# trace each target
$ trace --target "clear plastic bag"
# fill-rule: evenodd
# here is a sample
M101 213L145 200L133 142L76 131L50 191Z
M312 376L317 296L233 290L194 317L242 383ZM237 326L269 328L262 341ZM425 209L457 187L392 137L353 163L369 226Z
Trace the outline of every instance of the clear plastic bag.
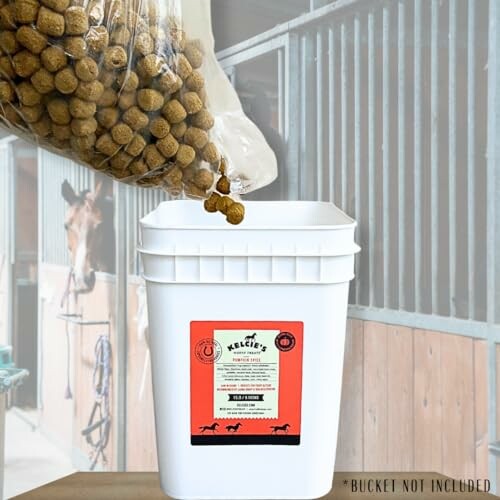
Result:
M216 189L222 196L243 194L269 184L277 175L276 158L259 130L244 114L238 97L215 58L209 0L10 0L0 8L0 113L3 125L13 133L121 181L141 186L163 188L173 195L206 198ZM216 211L216 198L205 204L208 210Z

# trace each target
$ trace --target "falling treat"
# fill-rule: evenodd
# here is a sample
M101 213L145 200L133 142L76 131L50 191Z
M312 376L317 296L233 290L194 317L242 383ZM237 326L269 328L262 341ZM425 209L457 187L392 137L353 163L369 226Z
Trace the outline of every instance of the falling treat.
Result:
M159 91L151 89L142 89L137 92L137 101L141 109L147 112L157 111L162 108L164 101L164 97Z
M64 48L67 54L74 59L81 59L87 55L88 50L87 43L83 37L79 36L69 36L64 41Z
M52 92L55 88L55 81L54 74L45 69L46 68L41 68L31 76L31 82L36 90L41 94L48 94Z
M86 56L76 62L75 67L75 71L76 75L81 81L86 82L90 82L96 80L99 74L99 70L96 62L90 57Z
M229 195L231 191L231 184L228 178L224 175L222 175L218 181L216 187L217 191L222 194L225 195Z
M245 214L245 208L241 203L235 202L228 207L226 212L227 218L227 222L233 225L239 225L244 220Z
M90 118L94 116L96 112L96 106L95 102L86 101L81 99L77 97L72 97L69 102L69 108L71 115L75 118L85 119L86 118Z
M229 207L235 202L228 196L220 196L222 197L218 198L216 206L217 210L225 215L227 215L227 214Z
M62 94L71 94L75 91L77 87L79 82L72 67L66 67L56 73L54 81L56 89Z
M60 14L43 6L39 10L36 25L37 30L40 32L53 37L60 37L64 34L65 28L65 21L64 16Z
M67 100L62 98L55 98L48 101L47 106L47 110L51 120L55 123L59 125L69 125L71 121L72 117L69 108L69 104Z
M41 62L39 57L33 54L27 50L22 50L13 56L12 61L13 66L16 74L23 78L28 78L37 71L41 66Z
M64 51L61 47L55 46L50 46L43 50L40 56L41 61L43 65L48 71L52 72L56 72L64 68L67 64L67 57Z
M212 193L208 199L204 201L204 207L207 212L211 213L215 213L218 211L217 206L218 201L221 197L220 195L216 193Z
M20 27L17 31L15 35L18 43L27 49L33 54L37 55L41 53L47 46L47 37L32 27L27 25L25 25Z

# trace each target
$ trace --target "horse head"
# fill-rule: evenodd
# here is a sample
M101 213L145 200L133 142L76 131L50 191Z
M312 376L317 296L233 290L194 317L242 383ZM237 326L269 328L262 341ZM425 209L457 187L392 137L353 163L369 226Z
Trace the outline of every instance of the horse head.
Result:
M114 244L113 209L112 202L107 198L102 182L98 183L94 193L87 190L77 194L66 179L61 186L61 193L68 206L64 226L66 230L68 247L70 253L76 293L90 293L95 287L95 272L114 272Z

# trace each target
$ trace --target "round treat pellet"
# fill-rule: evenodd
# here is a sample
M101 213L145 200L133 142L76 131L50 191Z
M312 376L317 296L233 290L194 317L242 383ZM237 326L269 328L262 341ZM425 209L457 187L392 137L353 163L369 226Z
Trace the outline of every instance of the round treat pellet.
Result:
M96 112L96 106L95 102L86 101L81 99L77 97L72 97L69 102L69 107L71 115L75 118L83 119L92 117Z
M110 70L119 69L126 67L128 61L127 54L123 47L119 46L112 46L105 49L103 63L106 69Z
M193 71L193 73L187 78L185 83L187 88L192 91L196 92L202 89L205 85L205 80L202 74L198 71Z
M149 122L149 117L136 106L133 106L124 113L122 118L124 122L128 125L135 131L142 129L148 126Z
M108 161L106 156L100 153L95 153L94 151L92 159L89 162L95 170L102 170L109 167Z
M81 81L88 82L92 81L97 79L99 72L97 64L91 57L86 56L76 62L75 67L75 71L76 75Z
M90 134L82 137L71 136L70 141L71 146L73 150L79 151L83 151L90 150L95 145L96 141L96 134Z
M177 73L181 78L184 82L192 73L193 69L187 58L183 54L179 54L175 56L174 65Z
M114 107L107 107L99 110L96 116L99 124L106 129L112 128L118 121L120 115L119 110Z
M91 134L95 133L97 128L97 122L95 118L79 119L74 118L71 122L71 128L74 135L80 137Z
M40 138L44 138L50 135L51 131L51 122L49 117L45 113L40 120L30 125L30 127L35 136Z
M181 97L183 107L189 115L197 113L203 109L203 104L199 96L196 92L187 92Z
M193 69L197 69L201 67L203 63L203 53L199 50L197 46L188 43L185 48L184 54L189 62Z
M46 48L47 44L47 37L35 29L30 26L24 25L19 28L16 33L16 38L20 45L21 45L27 49L32 53L38 55Z
M177 167L174 167L168 171L163 177L168 186L170 190L179 191L182 189L182 173L181 169Z
M217 210L225 215L226 215L229 208L234 202L229 196L221 196L217 201L216 206Z
M65 26L65 31L67 35L81 35L87 32L89 28L88 19L87 13L83 7L75 6L71 6L65 10L64 14Z
M224 175L222 175L218 181L216 185L216 188L218 192L224 195L229 195L231 191L231 183L229 179Z
M95 147L96 147L96 150L104 154L109 157L115 155L120 149L120 145L116 144L113 140L110 134L106 133L107 134L102 135L97 139Z
M156 146L150 143L144 150L143 157L150 169L156 169L160 167L166 163L166 159L160 152Z
M196 151L190 146L183 144L181 144L176 154L176 161L180 166L184 167L189 165L195 160L196 156Z
M191 124L195 127L205 130L210 130L214 125L214 119L210 112L206 109L202 109L202 110L195 114L191 118Z
M99 76L99 80L103 85L106 88L112 87L116 82L116 80L117 76L115 72L107 71L101 71L100 75Z
M127 47L129 43L131 38L131 34L127 27L123 25L117 27L110 33L110 40L113 45L119 45Z
M127 168L132 162L134 158L130 155L128 154L124 151L120 151L110 159L110 164L112 168L122 170Z
M31 82L37 91L42 94L47 94L51 92L55 89L54 75L44 68L40 68L37 72L33 74L31 78Z
M164 138L170 133L170 125L168 121L162 117L158 116L151 121L149 126L149 130L153 136L159 139Z
M119 74L116 80L116 82L121 92L133 92L138 88L139 84L139 79L136 73L132 71L127 70Z
M36 27L40 32L53 37L59 37L63 35L65 30L65 21L63 16L54 11L42 6L39 10L37 18Z
M13 30L16 28L15 17L15 7L13 3L8 3L10 4L5 5L0 8L0 29L5 30Z
M84 38L80 36L71 36L64 39L64 47L67 54L74 59L81 59L86 56L87 52L87 44Z
M153 78L159 75L166 66L165 59L155 54L150 54L139 60L137 67L137 71L145 78Z
M180 122L171 126L171 133L176 139L181 140L185 134L187 130L188 127L185 121Z
M89 82L80 82L74 94L81 99L88 101L95 102L99 100L102 95L104 91L104 87L102 83L97 80Z
M156 144L161 153L167 158L171 158L175 156L179 149L179 144L177 140L170 134L168 136L162 139L158 140Z
M219 163L220 159L220 154L218 149L214 143L209 142L204 148L202 152L202 156L203 160L211 164Z
M67 64L67 57L64 51L61 47L55 46L50 46L43 50L40 56L41 61L43 65L48 71L52 72L56 72L64 68Z
M4 104L5 103L14 101L16 94L12 86L9 82L5 81L0 81L0 103Z
M51 119L55 124L62 125L69 125L72 119L71 114L69 110L69 104L65 99L61 98L55 98L48 101L47 106L47 110L49 115Z
M59 125L53 122L52 125L52 135L58 139L61 140L68 140L72 137L72 133L71 128L69 125Z
M220 197L220 195L216 193L212 193L208 199L204 201L204 207L207 212L212 213L216 213L217 211L217 203Z
M187 116L187 112L182 105L177 99L172 99L164 105L162 109L162 113L165 118L172 124L176 124L181 122L185 120Z
M122 92L118 100L118 104L119 108L125 111L126 110L137 104L137 96L136 92L132 91L133 92Z
M16 34L12 31L0 31L0 48L5 54L12 55L20 50L20 44L16 38Z
M40 69L41 65L40 58L27 50L23 50L13 56L12 61L15 72L22 78L28 78L34 73Z
M111 135L113 139L117 144L124 145L128 144L132 139L134 135L133 131L127 124L123 123L117 123L111 130Z
M145 111L149 112L156 111L162 108L164 101L163 95L159 92L155 90L151 89L142 89L137 92L137 101L140 107Z
M42 95L34 88L32 84L26 81L23 81L16 86L16 90L19 100L23 105L28 106L34 106L41 103Z
M101 107L106 107L115 106L118 100L118 96L116 92L111 88L106 88L97 102L98 106Z
M47 7L58 12L63 12L68 8L70 4L70 0L41 0L41 3Z
M2 78L9 79L13 79L16 77L16 73L14 67L12 63L12 58L9 56L1 56L0 59L0 75Z
M30 24L35 23L40 5L37 0L14 0L14 12L15 22L23 24Z
M150 34L146 32L141 33L135 38L134 49L136 52L144 56L146 56L152 53L154 49L154 41Z
M10 103L6 103L0 107L0 116L5 117L5 125L9 128L17 127L20 126L24 126L25 122L23 120L19 110Z
M146 164L142 159L140 159L133 161L129 166L129 170L135 175L142 176L140 175L145 175L149 170Z
M99 25L103 23L104 17L104 0L91 0L87 6L87 11L89 23L93 25Z
M66 67L56 73L54 81L56 89L63 94L69 94L73 93L76 89L79 82L72 67Z
M207 144L209 139L208 134L205 130L200 129L196 127L189 127L184 135L184 139L187 144L198 150L202 150Z
M226 212L227 218L227 222L234 225L238 225L244 220L245 214L245 208L241 203L235 202L228 207Z
M140 135L136 134L128 144L125 149L125 151L129 154L133 156L139 156L142 152L146 146L146 142L144 138Z
M160 76L158 80L158 87L164 92L168 94L173 94L179 91L183 87L183 82L181 78L176 74L170 70L168 70Z
M90 50L95 53L99 53L103 51L108 47L109 43L109 34L105 26L92 26L89 30L85 36L85 40L89 49Z

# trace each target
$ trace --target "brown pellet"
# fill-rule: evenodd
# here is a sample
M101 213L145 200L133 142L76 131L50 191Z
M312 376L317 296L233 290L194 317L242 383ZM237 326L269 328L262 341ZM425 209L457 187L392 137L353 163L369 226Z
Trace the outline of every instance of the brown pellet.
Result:
M41 68L31 76L31 82L36 90L42 94L48 94L55 89L54 75L45 68Z
M63 12L68 8L70 4L70 0L41 0L41 3L47 7L55 11L59 12Z
M41 103L42 95L36 90L32 84L26 81L24 81L16 85L16 92L19 100L23 105L28 106L34 106Z
M125 149L125 151L129 154L133 156L139 156L142 152L146 146L146 142L144 138L140 135L136 134L128 144Z
M196 92L201 90L205 85L205 80L202 74L198 71L193 71L193 73L187 78L185 83L187 88L192 91Z
M198 150L202 150L207 144L209 140L208 134L205 130L195 127L189 127L184 135L184 139L187 144Z
M118 121L120 115L119 110L114 107L107 107L99 110L96 116L99 124L106 129L112 128Z
M186 119L187 115L186 111L180 102L176 99L173 99L166 103L162 110L163 116L172 124L176 124L181 122Z
M101 107L106 107L115 106L118 100L118 96L116 92L111 88L106 88L97 102L98 106Z
M135 40L134 46L134 50L141 55L146 56L152 53L154 49L154 41L150 34L146 32L138 34Z
M116 80L116 83L120 89L121 92L133 92L138 88L139 84L139 79L137 75L134 71L127 70L119 74Z
M63 35L65 30L65 21L63 15L60 14L43 6L39 10L37 18L36 27L40 32L53 37L59 37Z
M206 109L202 109L191 117L191 124L195 127L205 130L210 130L214 125L214 119L210 112Z
M87 135L92 134L96 131L97 127L97 122L94 118L80 119L74 118L71 122L71 128L74 135L81 137Z
M117 123L111 130L111 135L113 139L117 144L124 145L128 144L132 140L134 133L132 129L127 124L123 123Z
M0 81L0 103L4 104L5 103L14 101L16 95L14 90L12 86L9 82L4 81Z
M181 140L185 134L187 130L188 127L185 121L180 122L171 126L171 133L176 139Z
M35 136L39 138L44 138L50 135L51 131L51 122L49 117L45 113L40 120L30 125L31 129Z
M69 125L72 119L71 114L69 110L69 105L66 99L60 98L55 98L48 101L47 106L47 110L49 115L51 119L55 124L62 125Z
M181 97L182 104L184 108L189 115L195 114L202 110L203 106L203 102L201 100L199 96L196 92L187 92Z
M135 175L145 175L149 170L145 162L141 159L132 162L129 166L129 170Z
M79 82L72 67L66 67L56 73L54 82L57 90L63 94L71 94L75 91L77 87Z
M12 55L19 51L21 46L17 38L16 37L16 33L12 31L0 31L0 48L5 54Z
M120 151L110 159L110 164L113 169L122 170L126 169L132 162L134 158L130 155L123 151Z
M1 56L0 59L0 74L3 78L8 79L13 79L16 77L16 73L14 67L12 63L12 58L9 56Z
M210 142L204 147L202 154L202 156L203 160L211 164L219 163L220 159L220 155L219 151L217 147L214 143Z
M80 36L71 36L64 39L64 48L67 54L74 59L81 59L86 56L87 52L87 44L84 38Z
M54 122L53 122L51 127L52 129L52 135L58 139L61 140L68 140L72 137L72 133L71 128L69 125L59 125Z
M149 130L153 136L159 139L164 138L170 133L170 125L168 121L162 117L158 116L151 121L149 126Z
M118 107L124 111L128 109L137 104L137 96L136 92L132 91L133 92L122 92L119 97L118 102Z
M183 82L181 78L176 74L169 69L167 69L165 73L160 76L158 80L158 85L160 89L164 92L168 94L173 94L179 91L183 87Z
M185 167L191 164L195 160L196 156L196 151L192 147L185 144L181 144L176 154L176 161L180 166Z
M5 5L0 8L0 29L5 30L13 30L16 28L15 15L15 7L13 3L8 3L10 4Z
M105 26L91 26L88 32L85 36L85 40L90 51L95 53L99 53L103 51L108 47L109 43L109 34Z
M166 163L166 159L161 153L155 145L151 144L146 146L144 150L143 157L150 169L156 169L160 167Z
M82 99L93 102L97 102L102 95L104 91L104 87L102 83L97 80L89 82L80 82L75 92L76 96Z
M30 24L35 23L37 18L40 5L37 0L14 0L14 16L17 23L25 24Z
M142 89L137 92L137 101L140 107L145 111L149 112L156 111L162 108L164 102L164 98L162 94L156 90L150 89Z
M117 27L110 33L110 40L113 45L121 45L127 48L131 38L131 34L127 27L123 25Z
M50 46L43 50L40 57L43 65L48 71L52 72L56 72L64 68L67 64L67 56L62 48L54 45L55 46Z
M119 46L112 46L105 49L103 63L106 69L111 70L124 68L127 64L128 60L127 54L123 47Z
M13 66L15 71L17 75L23 78L28 78L34 73L40 69L41 65L40 58L27 50L22 50L13 56L12 61Z
M158 140L156 144L161 153L167 158L171 158L175 156L179 148L179 144L177 140L170 134L168 136L162 139Z
M116 154L120 149L120 145L116 144L113 140L110 134L106 133L98 138L95 146L98 151L110 157Z
M142 129L148 126L149 122L149 118L148 115L141 111L137 106L133 106L126 111L123 115L122 120L128 125L135 131Z
M72 135L70 139L70 143L73 150L80 151L84 151L89 150L93 148L96 142L96 135L94 133L79 137Z
M90 82L97 79L99 72L97 64L91 57L86 56L76 62L75 67L75 71L76 75L81 81L86 82Z
M40 54L47 46L47 37L41 33L37 30L28 25L24 25L19 28L16 33L16 37L19 44L26 48L32 53L36 55Z
M95 102L86 101L81 99L77 97L72 97L69 102L69 107L71 115L75 118L85 119L86 118L91 118L96 112L96 106Z

